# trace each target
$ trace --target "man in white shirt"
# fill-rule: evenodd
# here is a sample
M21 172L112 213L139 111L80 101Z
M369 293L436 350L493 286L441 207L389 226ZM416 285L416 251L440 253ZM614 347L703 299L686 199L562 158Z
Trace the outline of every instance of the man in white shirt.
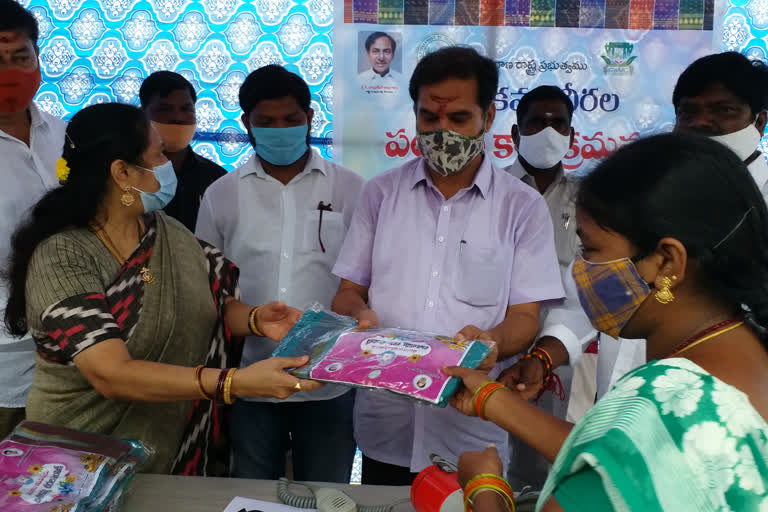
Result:
M768 201L768 165L763 155L757 148L766 129L768 102L768 67L760 61L752 61L737 52L724 52L703 57L691 64L680 76L674 90L673 99L676 115L676 130L693 132L710 137L728 147L746 163L761 193Z
M26 212L45 192L58 184L55 174L56 162L62 152L65 128L64 122L39 110L32 101L39 88L41 77L38 55L38 26L35 17L14 0L0 0L0 154L3 160L3 172L0 181L0 214L3 220L0 226L0 261L7 262L10 252L12 235ZM0 333L0 439L6 436L15 425L23 419L27 393L33 380L35 347L31 337L20 340L9 336L4 329ZM7 297L6 282L0 285L0 308L5 308Z
M574 107L568 96L558 87L544 85L531 90L520 99L517 110L517 123L512 128L512 137L518 151L518 158L506 171L521 179L527 184L537 190L544 196L552 216L555 235L555 243L560 267L567 267L578 252L580 244L576 229L573 196L578 185L577 181L566 175L561 162L574 142L574 131L571 124Z
M585 349L599 338L581 307L571 273L571 263L580 250L580 242L577 233L574 199L578 189L578 180L563 174L562 160L572 145L574 131L571 126L573 107L571 100L559 88L552 86L541 86L529 92L521 98L517 111L518 125L512 127L513 140L518 150L518 160L506 169L543 193L549 207L555 231L555 240L566 297L562 303L550 305L544 316L536 345L549 353L566 390L570 389L566 403L568 408L548 407L555 416L575 422L594 404L595 398L603 395L623 374L645 362L645 344L641 340L621 341L600 334L598 355L585 354ZM539 359L523 359L501 375L501 379L508 385L525 384L524 397L532 397L538 394L542 387L544 368ZM550 394L544 394L542 400L553 400Z
M218 247L239 266L243 300L256 304L277 300L302 308L317 302L329 308L340 280L331 273L362 189L363 179L357 174L324 159L308 146L313 114L308 86L299 76L279 66L270 65L256 70L246 78L239 93L244 122L256 154L244 165L213 183L205 192L198 216L196 235ZM292 450L295 480L349 482L355 450L352 427L354 393L343 387L327 385L317 391L297 393L282 401L267 399L238 400L234 406L231 431L234 454L233 476L244 478L276 479L285 475L286 452ZM246 341L241 367L268 358L276 346L269 339L252 337Z
M383 86L394 87L399 86L401 75L391 69L391 64L394 58L397 47L395 39L385 32L373 32L366 40L365 45L365 49L368 60L371 65L371 69L364 71L358 75L361 85L370 88L378 86Z
M562 161L573 143L574 131L571 125L574 107L570 99L557 87L544 85L531 90L522 97L517 108L517 123L512 128L512 137L518 152L517 160L505 170L543 194L553 221L556 250L562 278L565 283L569 267L579 249L580 243L576 230L574 198L578 184L576 180L564 173ZM576 372L571 366L560 366L557 374L563 386L564 400L556 393L544 393L537 403L540 408L561 419L565 419L570 398L595 398L595 369L593 364L594 355L584 359ZM557 313L557 305L542 306L542 329L536 345L550 353L554 362L568 364L568 351L559 337L572 335L572 329L583 330L583 322L591 332L591 326L584 315L566 319ZM544 458L515 438L510 438L511 458L509 477L516 488L530 485L542 487L550 466ZM532 396L540 390L544 369L540 359L523 359L500 377L508 384L513 385L535 379L537 386L528 390L525 396ZM572 377L577 380L571 385Z

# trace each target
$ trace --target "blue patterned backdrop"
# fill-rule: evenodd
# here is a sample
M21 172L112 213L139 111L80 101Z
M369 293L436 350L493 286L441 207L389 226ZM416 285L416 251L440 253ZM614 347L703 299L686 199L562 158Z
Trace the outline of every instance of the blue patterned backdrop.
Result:
M38 18L40 29L40 58L44 82L35 100L43 110L66 119L83 107L97 102L116 101L138 104L138 91L143 78L154 71L168 69L179 72L191 81L198 93L197 113L198 133L193 145L198 152L231 170L249 156L250 149L239 119L238 89L249 72L268 64L280 64L301 75L310 86L315 114L311 133L324 154L330 157L333 107L331 40L334 0L259 0L248 2L237 0L50 0L21 0Z
M740 51L752 59L759 59L765 61L768 54L766 50L766 36L768 36L768 0L729 0L723 24L723 50L734 51Z
M739 51L751 59L768 61L768 48L766 44L768 36L768 0L729 0L722 21L722 47L724 51ZM767 134L763 137L762 144L763 152L768 156L768 129Z

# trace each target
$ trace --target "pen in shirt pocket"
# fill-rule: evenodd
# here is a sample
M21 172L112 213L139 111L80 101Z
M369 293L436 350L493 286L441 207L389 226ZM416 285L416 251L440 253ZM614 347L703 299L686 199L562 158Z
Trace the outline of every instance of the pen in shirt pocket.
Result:
M463 239L460 242L460 254L462 253L464 248L467 244L467 241Z
M322 240L321 233L322 229L323 213L325 211L331 212L333 211L331 203L326 204L322 201L320 201L316 209L319 211L318 238L321 250L324 254L326 251Z

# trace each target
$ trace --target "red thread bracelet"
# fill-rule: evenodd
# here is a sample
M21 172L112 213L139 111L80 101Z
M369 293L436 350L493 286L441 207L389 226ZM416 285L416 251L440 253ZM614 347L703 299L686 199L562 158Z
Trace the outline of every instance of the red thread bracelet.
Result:
M544 349L540 347L535 347L532 351L543 355L547 360L550 370L551 371L554 366L553 361L549 353Z
M551 360L548 353L542 349L535 348L534 350L522 357L522 359L530 359L535 358L539 360L543 363L544 367L544 377L543 384L547 384L549 382L552 372L552 367Z

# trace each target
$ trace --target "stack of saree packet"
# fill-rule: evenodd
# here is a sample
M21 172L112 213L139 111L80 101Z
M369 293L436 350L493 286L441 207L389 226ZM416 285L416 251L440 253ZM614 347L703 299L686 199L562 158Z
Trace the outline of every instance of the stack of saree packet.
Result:
M151 455L151 449L138 442L119 440L96 434L82 432L58 426L26 421L18 426L8 437L0 442L0 511L9 512L119 512L125 492L137 470Z

